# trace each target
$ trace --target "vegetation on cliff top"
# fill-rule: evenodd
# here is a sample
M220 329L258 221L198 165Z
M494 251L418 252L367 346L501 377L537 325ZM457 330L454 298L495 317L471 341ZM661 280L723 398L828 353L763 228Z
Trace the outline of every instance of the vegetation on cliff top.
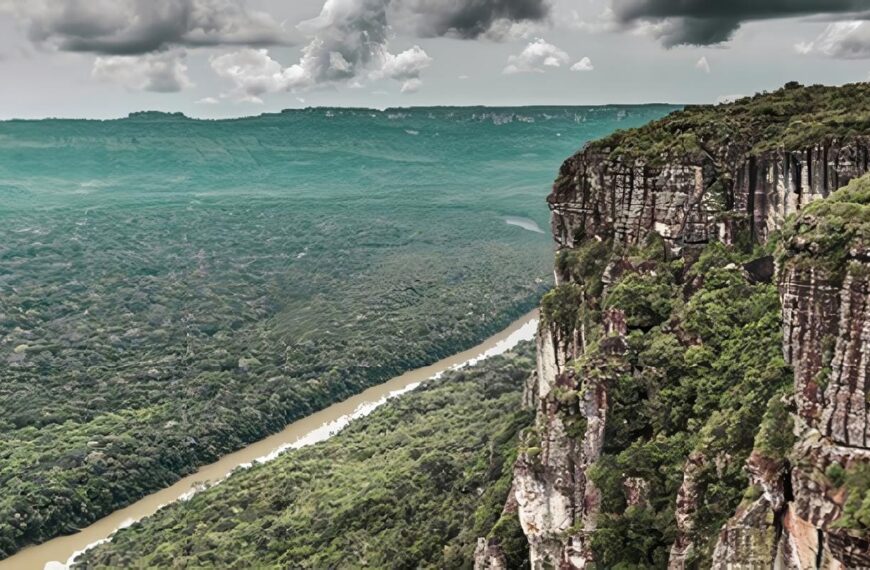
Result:
M79 561L80 567L171 568L196 567L243 568L471 568L476 540L499 522L495 534L507 543L526 544L514 516L501 516L510 486L518 432L530 422L529 414L520 410L520 388L534 367L531 343L525 343L515 351L465 370L453 372L387 404L322 444L289 452L270 463L239 472L220 485L200 493L118 533L112 541L85 554ZM521 568L526 553L524 548L512 558L512 567Z
M675 156L683 160L699 159L717 149L731 145L741 154L751 155L778 148L796 150L828 140L853 136L865 136L870 130L870 83L859 83L836 87L817 85L805 87L793 82L776 91L757 95L718 105L693 105L636 129L619 131L592 144L594 148L610 149L614 157L646 159L651 165Z
M865 256L870 249L870 174L851 182L825 199L815 201L806 206L798 215L790 219L783 231L783 254L789 256L789 263L810 265L814 267L827 269L833 277L842 279L849 268L849 259L858 256Z

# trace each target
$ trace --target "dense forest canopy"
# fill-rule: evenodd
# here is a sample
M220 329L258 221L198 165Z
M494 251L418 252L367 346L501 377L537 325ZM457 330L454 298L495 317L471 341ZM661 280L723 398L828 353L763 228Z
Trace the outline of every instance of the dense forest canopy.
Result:
M505 545L516 544L511 561L519 569L525 558L524 540L515 515L501 518L510 485L518 431L527 425L531 416L520 408L521 387L535 365L531 343L525 343L514 352L488 360L474 367L450 373L386 405L322 444L287 453L270 463L237 473L227 481L119 532L111 542L95 548L76 561L79 568L182 568L199 567L244 568L471 568L477 538L496 528Z

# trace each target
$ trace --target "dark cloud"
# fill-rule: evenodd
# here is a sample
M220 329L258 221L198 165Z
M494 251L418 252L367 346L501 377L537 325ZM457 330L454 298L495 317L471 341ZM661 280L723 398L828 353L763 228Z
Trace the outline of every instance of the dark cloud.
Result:
M712 45L728 40L743 22L766 19L811 16L865 17L870 9L870 0L612 0L613 15L620 24L631 25L642 23L651 24L653 32L667 46L684 45Z
M31 39L37 44L52 46L64 51L87 52L103 55L140 55L177 47L236 45L261 47L291 43L287 34L269 14L249 9L245 0L25 0L6 2L0 1L0 7L7 5L24 24ZM422 37L454 36L464 38L503 36L512 24L544 21L550 13L550 0L344 0L340 2L325 0L321 20L332 20L335 29L319 31L324 36L366 35L362 42L381 43L388 27L386 14L390 13L390 24L401 31Z
M550 4L548 0L397 0L393 3L399 18L410 24L416 33L424 37L454 36L467 39L476 38L487 34L506 23L539 22L546 20L550 13Z
M56 0L52 2L22 2L14 6L13 11L24 23L32 40L39 44L50 45L64 51L87 52L105 55L136 55L154 52L177 46L189 47L225 45L274 45L287 43L287 38L280 25L267 14L247 9L242 0Z

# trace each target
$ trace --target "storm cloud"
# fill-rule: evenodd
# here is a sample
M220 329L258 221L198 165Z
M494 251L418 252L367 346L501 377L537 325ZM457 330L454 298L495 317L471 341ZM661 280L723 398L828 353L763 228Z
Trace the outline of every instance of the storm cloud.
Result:
M618 23L625 26L645 26L668 47L679 45L712 45L727 41L744 22L758 20L795 17L818 16L848 18L866 18L870 12L870 0L734 0L722 1L700 0L611 0L612 14Z
M180 58L188 48L239 46L239 51L211 58L212 66L219 76L235 84L233 97L257 101L262 93L350 81L358 82L358 78L390 78L402 82L402 92L415 92L421 85L420 74L433 60L418 46L397 54L389 50L390 37L397 32L412 38L444 37L501 39L525 35L530 26L547 21L551 9L550 0L325 0L319 15L292 28L293 36L304 43L300 60L286 68L273 59L265 47L291 44L290 34L267 13L250 9L246 0L0 0L0 10L11 11L20 20L34 44L70 52L87 52L100 56L93 74L102 78L123 77L125 84L144 85L143 89L169 91L186 87ZM177 56L144 57L172 51ZM153 75L155 81L140 80Z
M101 55L140 55L177 47L241 46L262 47L293 44L288 33L268 13L250 9L245 0L0 0L0 9L12 12L24 25L33 43L54 47L62 51L89 52ZM368 41L378 43L389 26L409 35L420 37L451 36L470 39L486 35L497 38L514 24L545 21L551 11L548 0L326 0L320 17L312 21L336 26L328 32L321 27L319 33L332 36L348 33L364 32L370 35Z
M422 37L433 37L450 36L468 39L484 36L497 39L502 35L501 31L513 24L543 22L549 17L551 7L547 0L395 0L391 6L391 19L398 27L407 29Z
M85 52L111 56L134 56L161 51L175 47L193 47L227 45L273 45L289 43L288 38L280 26L269 14L248 9L242 0L29 0L5 3L2 7L13 12L24 25L31 40L36 44L52 46L62 51Z

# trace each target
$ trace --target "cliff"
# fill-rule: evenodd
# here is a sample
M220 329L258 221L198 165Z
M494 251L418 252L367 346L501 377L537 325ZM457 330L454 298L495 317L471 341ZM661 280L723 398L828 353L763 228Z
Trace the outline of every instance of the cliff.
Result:
M634 567L801 568L870 567L870 428L868 424L870 341L870 177L860 178L870 170L870 84L831 88L790 84L778 91L726 105L691 107L649 125L590 144L564 163L549 199L556 248L556 288L543 299L536 371L526 386L525 404L536 411L535 426L522 434L514 478L514 498L534 568ZM498 560L498 545L489 541L488 560Z

